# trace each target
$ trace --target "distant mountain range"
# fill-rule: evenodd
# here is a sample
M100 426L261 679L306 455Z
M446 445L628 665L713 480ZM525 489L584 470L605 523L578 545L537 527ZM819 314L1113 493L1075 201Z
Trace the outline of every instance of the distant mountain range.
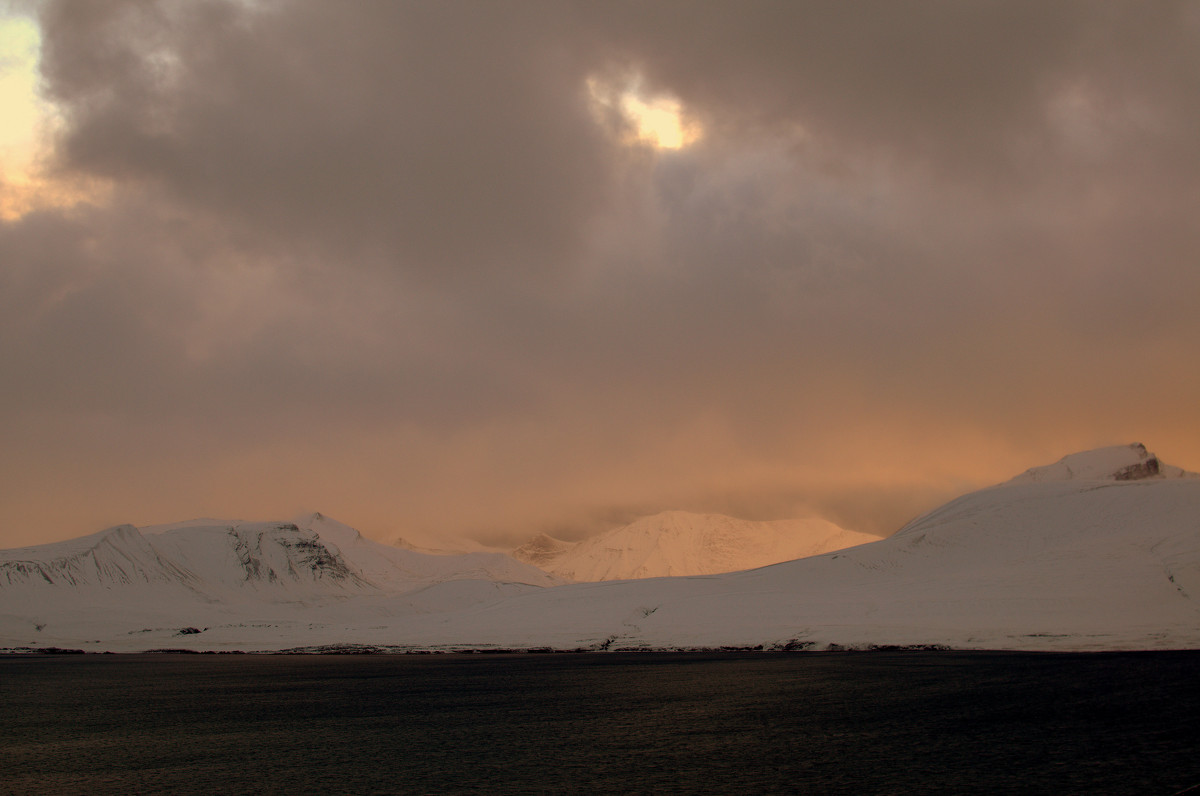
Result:
M1002 649L1120 649L1200 647L1200 477L1161 462L1139 444L1076 454L957 499L913 521L888 539L750 570L719 574L567 584L526 562L580 579L653 574L665 567L750 566L747 548L783 550L784 526L673 512L645 519L574 547L546 537L522 548L523 562L495 552L436 556L379 544L317 513L287 524L199 521L141 529L123 526L71 541L0 552L0 649L68 647L99 651L165 648L267 650L344 646L404 650L513 648L656 649L711 647L810 648L931 645ZM812 545L854 540L835 526L809 522L795 525ZM603 562L588 569L588 543L612 554L589 556Z
M643 518L577 543L565 542L543 534L513 551L513 556L569 581L585 582L660 577L716 574L758 567L878 541L879 537L846 530L826 520L815 518L756 522L713 514L667 511Z

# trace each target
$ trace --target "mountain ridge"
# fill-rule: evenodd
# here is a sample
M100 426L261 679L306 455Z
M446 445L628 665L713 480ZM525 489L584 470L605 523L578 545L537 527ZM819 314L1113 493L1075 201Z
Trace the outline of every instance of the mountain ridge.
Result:
M330 645L394 650L517 649L694 649L698 648L837 649L882 646L935 646L967 649L1104 650L1200 648L1200 479L1164 464L1138 478L1118 477L1130 465L1151 459L1129 445L1125 450L1072 455L1065 477L1016 479L961 496L917 518L889 538L819 555L732 573L569 584L550 588L471 577L487 562L475 560L457 572L467 578L437 580L410 591L315 588L196 590L179 582L140 581L117 588L42 583L16 589L0 580L0 648L71 647L133 651L181 645L176 636L186 632L189 649L315 649ZM107 555L127 542L132 552L117 567L128 580L137 574L136 561L157 573L136 529L126 526L64 544L71 556L92 549ZM323 546L355 570L379 544L330 523ZM294 541L309 539L297 523L261 535L268 547L277 532ZM31 547L0 553L0 562L29 561ZM302 544L286 549L305 556L314 552ZM415 552L396 550L396 567ZM30 568L22 576L41 577Z
M1128 445L1109 446L1071 454L1052 464L1028 469L1005 484L1073 480L1094 480L1131 481L1152 478L1200 478L1200 474L1190 472L1178 467L1162 464L1156 455L1148 451L1144 444L1136 442Z
M742 570L818 554L879 540L876 536L849 531L819 517L755 522L721 515L672 510L641 517L632 522L575 543L565 543L542 534L513 553L568 581L583 582L713 574Z

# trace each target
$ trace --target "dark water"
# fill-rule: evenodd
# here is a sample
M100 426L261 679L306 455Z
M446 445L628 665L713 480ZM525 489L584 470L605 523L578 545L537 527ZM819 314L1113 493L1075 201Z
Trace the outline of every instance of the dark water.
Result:
M926 652L838 654L623 654L474 656L36 656L0 659L0 793L63 793L1040 793L1171 794L1200 782L1200 652L1085 655L1048 655Z

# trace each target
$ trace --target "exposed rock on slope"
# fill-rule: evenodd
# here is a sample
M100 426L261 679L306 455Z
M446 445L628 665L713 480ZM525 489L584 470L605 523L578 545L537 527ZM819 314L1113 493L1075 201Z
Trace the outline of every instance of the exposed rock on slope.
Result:
M552 565L567 552L574 547L576 543L560 540L543 533L536 536L521 546L512 551L511 555L517 559L549 571Z
M1008 483L1033 483L1053 481L1082 480L1132 481L1150 478L1168 478L1197 477L1197 475L1172 466L1163 464L1139 442L1129 445L1108 447L1070 455L1051 465L1032 468L1013 479Z

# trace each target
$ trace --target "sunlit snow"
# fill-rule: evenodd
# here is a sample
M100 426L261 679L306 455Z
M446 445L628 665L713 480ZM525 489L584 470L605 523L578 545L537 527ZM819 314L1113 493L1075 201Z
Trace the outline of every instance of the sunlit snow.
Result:
M185 524L144 533L126 525L69 542L0 552L0 648L70 647L88 650L142 650L160 648L271 650L329 645L361 645L403 650L518 648L596 649L721 647L814 648L939 644L961 648L1082 650L1200 648L1200 477L1163 464L1139 445L1081 453L992 488L965 495L915 520L888 539L763 568L726 574L563 585L531 566L499 554L435 556L380 545L319 514L295 523Z

